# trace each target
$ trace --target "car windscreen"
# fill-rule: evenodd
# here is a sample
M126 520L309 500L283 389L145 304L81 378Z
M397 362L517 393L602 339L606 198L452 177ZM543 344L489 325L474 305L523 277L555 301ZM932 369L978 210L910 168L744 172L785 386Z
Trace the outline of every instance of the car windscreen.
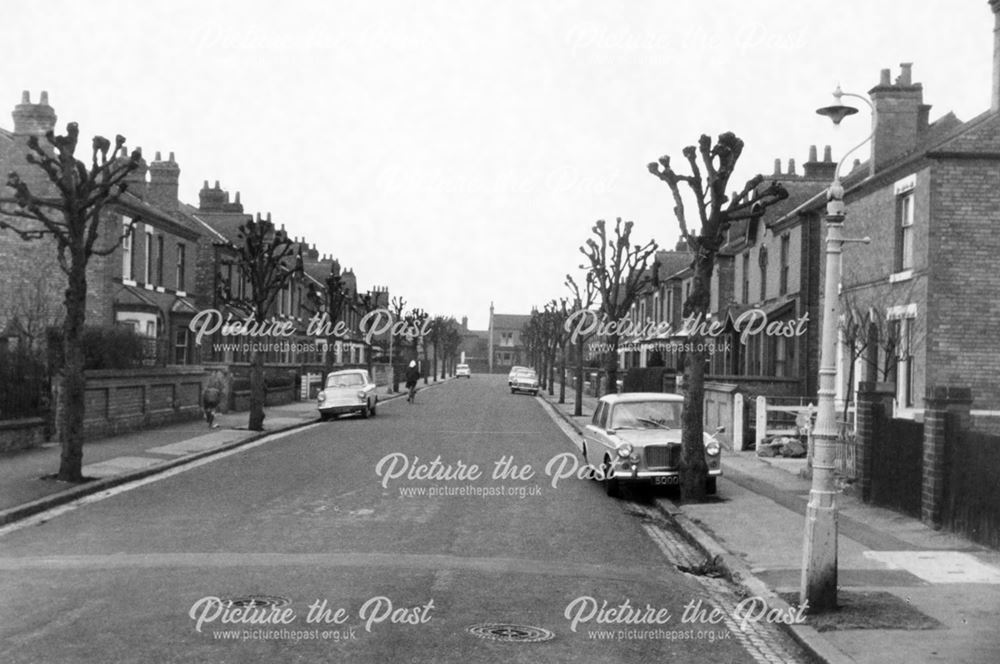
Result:
M683 402L655 401L636 401L616 404L612 411L609 425L610 429L675 429L681 427L681 418L683 406Z
M360 387L364 385L364 378L359 374L344 374L340 375L331 375L328 379L327 384L327 388Z

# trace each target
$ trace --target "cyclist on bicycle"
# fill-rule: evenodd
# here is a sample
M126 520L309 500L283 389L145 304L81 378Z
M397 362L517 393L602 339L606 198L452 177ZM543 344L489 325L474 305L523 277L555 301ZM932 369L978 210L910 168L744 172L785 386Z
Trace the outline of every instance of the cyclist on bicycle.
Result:
M420 373L417 367L416 361L411 361L406 371L405 378L406 380L405 385L408 390L407 402L413 403L415 398L417 384L420 377Z

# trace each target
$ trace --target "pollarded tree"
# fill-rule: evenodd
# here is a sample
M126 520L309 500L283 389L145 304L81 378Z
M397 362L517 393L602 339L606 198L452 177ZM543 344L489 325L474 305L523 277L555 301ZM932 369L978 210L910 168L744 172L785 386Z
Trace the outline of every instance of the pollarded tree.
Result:
M58 263L68 282L64 297L65 313L62 325L62 363L56 370L59 386L57 397L58 429L63 440L58 479L71 482L83 482L82 469L85 403L84 353L82 339L86 315L87 267L92 257L111 255L132 230L135 219L121 232L101 233L105 211L114 206L126 189L125 179L139 164L142 156L137 149L127 156L124 137L117 135L114 145L106 138L99 136L92 138L90 166L75 158L79 133L77 123L69 123L65 135L57 136L50 130L45 136L45 146L34 136L28 139L26 161L44 174L46 185L35 190L24 178L29 174L9 173L6 184L14 196L0 197L0 230L9 229L24 240L36 240L51 236L55 241Z
M302 258L298 244L291 239L283 229L276 229L269 215L264 219L258 214L256 219L250 218L238 229L237 266L249 287L246 295L243 299L230 298L228 303L245 311L249 318L246 322L248 330L255 329L254 338L259 339L280 333L279 325L272 316L277 295L303 271ZM254 431L263 431L265 396L264 356L259 342L253 342L251 348L250 410L248 428Z
M710 283L718 251L726 241L727 232L734 221L760 217L770 205L787 198L787 191L777 181L764 185L764 178L759 175L748 181L740 192L727 195L728 186L744 146L743 141L730 131L720 135L714 146L708 135L702 135L697 146L687 146L682 151L691 172L683 174L674 170L669 157L665 156L647 166L650 172L668 185L674 201L674 212L680 227L682 237L693 253L693 285L682 310L684 317L700 324L692 329L684 369L685 398L683 419L681 488L683 500L703 500L706 493L707 468L704 457L703 426L704 376L707 354L701 323L708 318L710 303ZM681 187L682 183L694 199L701 230L696 233L689 223Z
M589 265L582 265L582 269L589 269L593 275L595 287L601 301L601 311L604 322L611 323L607 337L606 369L608 392L616 390L618 363L618 352L621 336L619 325L628 315L637 298L655 279L656 275L646 267L658 247L653 239L643 245L631 245L631 233L634 225L631 221L623 223L619 217L615 225L613 238L608 238L605 220L598 220L592 230L596 238L590 238L580 250L589 261Z
M574 415L578 417L582 415L582 401L584 382L584 358L586 341L592 336L594 332L584 332L585 327L572 326L572 334L570 329L564 330L569 334L567 344L576 343L576 369ZM568 320L574 316L590 311L596 302L597 292L593 273L588 271L585 275L584 283L582 290L570 274L566 276L565 284L572 294L572 301Z

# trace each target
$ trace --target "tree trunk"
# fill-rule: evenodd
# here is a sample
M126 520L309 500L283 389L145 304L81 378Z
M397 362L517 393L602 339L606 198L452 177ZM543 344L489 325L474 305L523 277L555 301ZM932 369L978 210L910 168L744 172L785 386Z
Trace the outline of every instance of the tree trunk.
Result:
M438 358L437 345L435 342L432 346L433 356L433 361L431 365L431 372L436 383L438 379Z
M423 374L424 384L427 385L429 384L429 378L431 373L433 373L433 370L429 370L430 365L427 344L423 342L423 355L424 369Z
M706 352L704 346L704 338L698 331L686 340L693 347L686 353L682 448L681 481L682 500L687 501L704 501L706 494L707 465L705 459L703 431L704 403L704 380ZM694 316L696 320L703 321L708 312L710 283L714 256L699 254L694 263L694 278L689 298L690 308L686 308L685 315Z
M553 397L554 394L555 372L555 361L556 355L554 347L549 356L548 390L548 394Z
M558 403L563 404L565 403L566 382L567 347L565 339L561 345L560 360L560 391Z
M57 479L69 482L83 482L82 465L84 436L83 431L86 385L84 373L84 353L82 345L82 337L85 319L87 287L86 276L86 258L74 255L71 259L70 273L65 294L66 317L63 323L63 365L60 369L57 412L60 416L59 428L62 441L60 465Z
M618 356L618 351L620 343L620 335L616 333L609 337L609 352L606 364L608 381L606 391L609 395L617 392Z
M253 431L263 431L265 398L264 363L263 354L258 350L254 350L251 355L250 396L250 410L248 428Z
M574 402L574 416L582 416L582 400L584 385L584 343L583 339L578 339L577 346L577 359L576 386Z

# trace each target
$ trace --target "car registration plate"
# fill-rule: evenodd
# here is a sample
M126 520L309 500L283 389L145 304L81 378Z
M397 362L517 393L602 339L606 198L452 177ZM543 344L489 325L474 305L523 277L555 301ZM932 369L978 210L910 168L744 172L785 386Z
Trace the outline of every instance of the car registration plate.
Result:
M674 485L679 483L679 476L673 475L669 476L660 476L653 478L653 483L657 485Z

